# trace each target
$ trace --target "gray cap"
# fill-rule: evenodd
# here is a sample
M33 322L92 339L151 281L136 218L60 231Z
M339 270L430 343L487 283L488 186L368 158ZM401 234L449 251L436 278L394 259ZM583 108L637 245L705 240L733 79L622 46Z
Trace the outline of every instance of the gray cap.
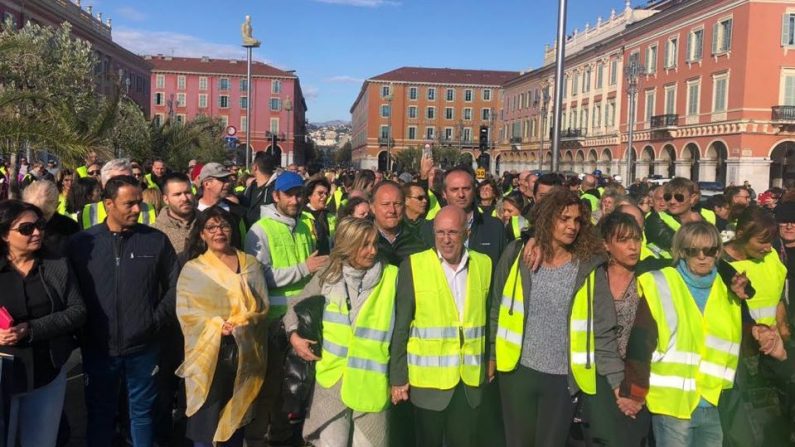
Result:
M411 183L413 180L413 175L407 172L404 172L398 176L398 178L401 182L406 183Z
M225 178L234 175L230 171L220 164L215 162L211 162L204 165L201 170L198 179L200 184L210 177L217 178Z

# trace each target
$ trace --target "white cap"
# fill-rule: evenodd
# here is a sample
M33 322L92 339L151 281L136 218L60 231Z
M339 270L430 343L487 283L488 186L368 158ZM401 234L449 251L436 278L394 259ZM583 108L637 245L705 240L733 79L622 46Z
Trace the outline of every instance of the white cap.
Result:
M615 181L621 183L623 179L622 178L620 175L616 175L613 177Z

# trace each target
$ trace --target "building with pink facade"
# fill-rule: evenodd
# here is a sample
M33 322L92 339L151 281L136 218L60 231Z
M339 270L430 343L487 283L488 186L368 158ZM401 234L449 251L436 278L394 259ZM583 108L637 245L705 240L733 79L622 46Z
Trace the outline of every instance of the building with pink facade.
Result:
M306 105L298 77L291 71L284 71L260 62L252 62L252 85L250 90L246 83L246 60L176 57L157 55L144 57L152 65L151 78L151 118L161 123L168 119L178 122L185 122L201 115L219 118L229 128L234 128L240 144L246 145L247 108L251 106L251 139L250 146L253 151L272 151L279 159L282 166L292 163L305 163L306 131ZM276 146L272 147L273 135L277 138Z
M652 1L643 7L611 13L567 37L561 136L560 169L581 172L597 169L614 174L626 174L629 123L633 123L633 154L630 169L634 176L685 176L697 181L716 181L727 185L748 180L758 189L781 184L783 179L795 178L795 6L792 2L762 2L747 0ZM496 169L530 169L550 166L550 135L554 104L544 99L554 93L554 44L546 49L544 65L504 84L498 149L494 152ZM630 120L628 80L624 70L634 61L644 68L637 78L636 113Z

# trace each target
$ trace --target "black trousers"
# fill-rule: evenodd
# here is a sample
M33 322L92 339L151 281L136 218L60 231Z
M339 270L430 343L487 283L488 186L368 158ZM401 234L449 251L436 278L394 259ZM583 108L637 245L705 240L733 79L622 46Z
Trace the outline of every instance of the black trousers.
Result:
M581 394L583 409L583 417L582 428L585 445L593 446L628 447L640 447L648 445L651 428L651 418L650 414L645 406L633 419L625 415L619 410L613 391L604 377L597 375L597 391L594 396Z
M574 408L568 388L567 376L546 374L519 365L514 371L506 373L498 373L499 386L501 392L502 412L505 429L506 443L507 447L559 447L564 446L568 437L574 412Z
M455 389L453 396L447 408L441 411L428 410L415 407L415 426L417 447L476 447L476 429L478 417L478 409L470 406L467 400L463 384L459 384Z

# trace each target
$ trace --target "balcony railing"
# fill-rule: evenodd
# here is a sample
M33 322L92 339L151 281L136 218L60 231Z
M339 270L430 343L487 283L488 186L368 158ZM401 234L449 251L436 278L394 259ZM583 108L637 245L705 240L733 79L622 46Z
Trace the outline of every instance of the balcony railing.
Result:
M655 129L661 128L676 127L678 124L678 114L666 114L660 115L652 116L650 122L650 128Z
M515 136L510 138L510 143L513 144L520 144L522 141L522 137Z
M784 105L772 106L772 121L795 121L795 106Z
M586 129L578 129L570 128L568 129L563 129L560 134L561 140L575 140L582 139L586 137Z
M379 137L378 141L379 145L381 145L385 146L390 144L390 140L391 142L391 144L394 145L394 139L391 139L391 140L387 137Z

